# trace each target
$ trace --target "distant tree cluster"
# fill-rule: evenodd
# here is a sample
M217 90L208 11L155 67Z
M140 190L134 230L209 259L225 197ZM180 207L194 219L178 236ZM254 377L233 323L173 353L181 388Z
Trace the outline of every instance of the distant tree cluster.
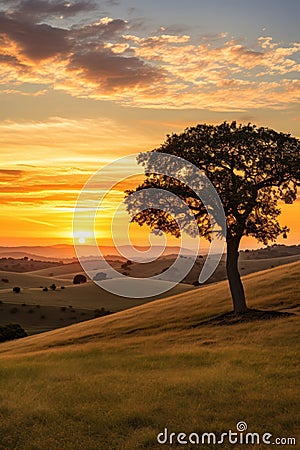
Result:
M27 334L25 330L18 324L10 323L10 324L2 326L0 326L0 342L3 342L16 339L22 338L27 336Z
M112 312L108 310L104 310L106 309L102 307L102 308L94 310L94 317L96 318L112 314Z

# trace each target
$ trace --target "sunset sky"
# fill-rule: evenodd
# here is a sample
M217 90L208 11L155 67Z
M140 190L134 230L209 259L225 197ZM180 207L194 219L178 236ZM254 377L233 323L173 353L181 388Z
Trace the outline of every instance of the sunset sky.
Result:
M28 0L0 1L0 76L1 208L1 230L0 245L41 245L72 242L72 216L78 194L83 185L95 171L116 158L157 147L168 133L183 131L185 127L204 122L216 124L226 120L249 121L300 137L299 25L300 3L294 0L179 0L116 0L98 1ZM300 242L300 200L293 205L284 205L281 222L291 227L289 238L281 242L292 244ZM101 237L103 244L110 244L104 221ZM138 243L144 243L142 233L136 235ZM244 245L255 246L254 241L247 240Z

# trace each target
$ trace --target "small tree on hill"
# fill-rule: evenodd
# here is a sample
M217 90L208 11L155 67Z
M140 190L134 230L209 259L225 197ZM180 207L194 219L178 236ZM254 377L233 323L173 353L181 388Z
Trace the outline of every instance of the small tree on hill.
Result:
M28 336L25 330L18 324L15 324L11 323L6 325L0 326L0 342L3 342L20 338Z
M217 126L203 124L188 128L181 134L168 135L166 141L158 148L152 151L178 156L191 162L203 172L213 184L222 202L227 222L227 254L226 267L235 313L245 313L247 309L244 291L238 268L239 246L242 236L252 236L264 244L275 240L280 235L286 236L289 230L277 222L281 211L278 205L279 200L290 204L295 201L300 179L300 141L290 135L262 127L258 129L254 124L238 125L234 122L230 123L225 122ZM165 175L154 174L151 168L151 158L149 153L140 153L138 162L144 165L146 179L135 191L149 188L158 188L170 191L187 203L197 220L200 235L210 240L211 236L211 228L208 214L200 199L192 190L176 179ZM156 209L156 205L149 204L149 209L140 212L136 199L132 203L129 195L132 191L127 191L127 207L129 212L135 214L134 221L141 225L146 224L155 229L170 233L178 237L180 233L177 224L167 212L167 204L164 211ZM172 173L172 162L165 161L165 167ZM187 233L189 228L187 223Z
M86 276L85 276L81 274L78 274L74 276L73 280L73 284L79 284L86 283L87 281L87 280Z
M106 279L107 278L107 274L104 272L98 272L93 278L94 281L102 281Z

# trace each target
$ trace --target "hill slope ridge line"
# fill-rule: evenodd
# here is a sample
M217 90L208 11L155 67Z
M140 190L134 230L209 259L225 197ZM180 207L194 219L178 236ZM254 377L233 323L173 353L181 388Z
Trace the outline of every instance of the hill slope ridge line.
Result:
M80 323L22 339L0 344L0 354L9 352L14 353L32 352L62 346L105 339L114 339L136 333L155 334L171 330L175 331L192 328L194 324L231 310L231 301L227 281L221 281L214 284L210 284L197 289L155 301L108 316ZM249 308L256 308L280 310L300 308L300 282L299 277L300 261L248 275L243 277Z

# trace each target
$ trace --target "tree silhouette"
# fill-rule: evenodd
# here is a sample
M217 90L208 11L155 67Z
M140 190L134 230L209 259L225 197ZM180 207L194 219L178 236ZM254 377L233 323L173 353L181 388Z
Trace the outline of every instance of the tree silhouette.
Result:
M227 222L227 245L226 268L235 313L248 312L245 295L238 268L239 247L242 236L252 236L264 244L275 240L280 235L287 236L288 228L279 224L278 217L281 211L277 203L281 200L289 205L295 201L300 179L300 141L289 134L281 133L265 127L259 128L251 124L245 125L225 122L217 126L202 124L186 129L183 133L168 135L166 141L159 147L148 153L140 153L137 162L145 167L145 181L134 190L126 191L126 202L128 211L134 215L133 221L141 225L146 224L155 229L172 234L178 237L180 233L175 220L168 212L167 205L164 211L156 209L155 202L149 203L149 209L138 212L139 205L131 199L129 194L151 188L155 188L167 190L184 200L193 213L197 221L200 236L211 239L211 226L207 210L197 195L186 185L172 177L153 173L151 169L151 152L158 152L177 156L191 162L205 174L213 184L222 202ZM189 225L187 221L184 228L189 232Z
M74 276L73 280L73 284L79 284L86 283L87 281L87 280L86 276L81 274L78 274Z

